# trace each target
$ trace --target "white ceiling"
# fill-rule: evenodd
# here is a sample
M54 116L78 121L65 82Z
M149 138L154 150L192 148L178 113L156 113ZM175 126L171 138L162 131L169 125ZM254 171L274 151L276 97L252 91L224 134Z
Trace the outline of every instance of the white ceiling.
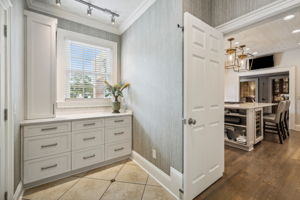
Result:
M121 16L116 18L117 20L115 25L111 25L111 15L108 14L96 9L93 9L92 16L87 16L87 5L82 4L74 0L61 0L61 5L60 7L55 4L55 0L27 0L29 7L38 10L60 17L71 18L74 20L81 18L80 22L85 22L89 25L94 26L101 25L100 29L101 28L111 32L118 33L122 32L134 21L148 8L156 1L154 0L84 0L100 7L109 9L119 14Z
M236 42L237 40L240 45L245 44L249 49L250 47L250 52L258 52L257 57L270 54L282 52L293 49L300 48L300 33L292 34L291 32L296 29L300 29L300 8L297 8L285 13L251 26L240 31L235 33L229 34L225 36L225 48L229 48L229 42L226 40L229 38L234 37ZM288 21L283 20L284 17L292 14L296 17Z

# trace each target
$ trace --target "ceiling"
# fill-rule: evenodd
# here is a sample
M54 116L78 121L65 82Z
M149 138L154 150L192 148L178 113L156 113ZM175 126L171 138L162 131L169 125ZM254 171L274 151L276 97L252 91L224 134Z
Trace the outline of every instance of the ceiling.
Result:
M249 49L250 47L249 53L258 52L258 54L254 56L259 57L265 55L277 53L282 52L293 49L300 48L300 33L292 34L292 30L300 29L300 7L271 18L250 26L234 33L229 34L225 36L225 48L229 48L229 43L227 39L232 37L235 38L235 42L239 42L239 45L245 44ZM282 18L289 15L296 15L293 19L286 21Z
M122 32L138 17L140 17L135 15L140 15L156 1L154 0L84 0L97 6L111 10L119 14L121 16L117 18L116 24L112 25L111 22L111 15L95 9L92 10L92 15L87 17L87 5L82 4L74 0L61 0L61 6L57 6L54 0L27 0L29 8L52 14L59 17L70 18L74 20L81 18L80 22L86 22L85 24L98 27L97 24L102 26L99 27L111 32L118 33Z

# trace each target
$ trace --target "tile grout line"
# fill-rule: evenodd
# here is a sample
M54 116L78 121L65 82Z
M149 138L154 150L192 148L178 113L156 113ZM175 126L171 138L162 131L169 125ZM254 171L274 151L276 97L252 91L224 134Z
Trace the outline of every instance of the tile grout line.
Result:
M79 177L77 181L75 182L77 183L75 183L61 195L57 200L59 200L69 191L81 180L81 177Z
M124 181L116 180L115 182L125 183L139 185L146 185L146 183L137 183ZM83 177L83 179L89 179L96 180L105 181L109 182L111 180L97 178L89 177ZM149 185L151 186L155 186L156 185ZM159 187L161 186L156 186L158 187Z
M141 200L143 199L146 187L148 182L149 176L149 174L147 174L148 176L146 182L145 186L144 184L144 188L141 198Z
M109 185L100 197L99 200L101 200L102 199L104 195L108 190L112 184L113 182L111 182L111 180ZM115 176L114 180L115 179L116 179L117 176L124 167L126 164L125 162L123 165L119 170Z

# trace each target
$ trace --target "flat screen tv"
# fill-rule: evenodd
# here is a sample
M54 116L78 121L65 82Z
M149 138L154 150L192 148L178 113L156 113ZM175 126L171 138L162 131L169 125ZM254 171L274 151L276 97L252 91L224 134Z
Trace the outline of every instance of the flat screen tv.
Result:
M253 59L248 60L250 61L250 67L252 63L251 71L252 70L254 70L266 68L274 67L274 56L273 55L267 56L266 56Z

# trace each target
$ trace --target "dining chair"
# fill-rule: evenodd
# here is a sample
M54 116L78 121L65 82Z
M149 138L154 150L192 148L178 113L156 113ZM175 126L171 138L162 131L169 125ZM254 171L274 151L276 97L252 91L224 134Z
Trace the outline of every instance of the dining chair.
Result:
M283 144L283 141L286 137L283 125L284 119L284 115L286 108L286 101L281 101L278 105L278 107L276 113L272 115L268 115L263 117L264 123L264 132L267 133L277 134L279 138L280 143Z
M287 136L291 135L289 133L289 113L290 103L291 105L290 100L287 100L286 103L284 115L284 119L283 124L285 130L287 134Z

